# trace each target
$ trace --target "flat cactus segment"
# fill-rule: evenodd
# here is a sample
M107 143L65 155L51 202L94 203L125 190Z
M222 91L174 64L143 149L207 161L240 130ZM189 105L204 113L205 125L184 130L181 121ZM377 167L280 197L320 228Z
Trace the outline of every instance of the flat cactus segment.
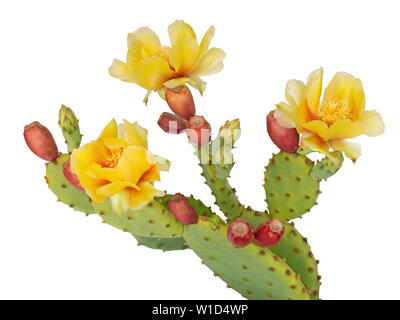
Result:
M275 218L279 219L283 221L288 221L301 216L308 211L316 204L316 200L320 192L319 187L319 181L311 178L310 173L313 168L313 162L303 155L293 154L289 154L284 152L280 152L272 158L266 169L265 176L265 182L264 186L266 193L266 199L270 215Z
M82 136L78 126L78 128L75 129L70 131L64 130L62 130L63 135L65 139L66 145L67 143L68 152L72 153L72 150L80 147Z
M210 164L200 164L203 171L202 175L205 177L207 185L209 186L213 194L216 199L216 203L221 210L227 217L229 221L233 221L235 218L239 217L242 212L243 208L236 195L236 190L232 188L226 178L218 178L216 174L216 165Z
M197 224L185 226L183 236L188 245L216 275L226 282L228 286L239 292L247 299L258 300L270 299L283 300L291 299L296 300L309 300L310 296L300 279L286 263L276 255L266 248L261 248L253 244L240 249L233 247L226 237L227 225L221 224L218 229L213 229L208 218L201 218Z
M341 167L344 159L342 153L340 152L333 152L333 154L337 159L337 161L334 161L326 157L321 160L317 161L317 162L311 171L310 175L313 179L317 180L326 179L330 177L336 173Z
M45 178L51 191L57 196L58 200L64 203L74 209L74 210L81 211L87 214L94 213L94 210L92 206L89 198L85 192L78 190L69 183L65 178L63 172L63 163L69 159L69 154L60 154L57 159L53 161L46 164L46 174Z
M280 242L269 249L284 260L292 269L295 272L300 276L300 279L309 293L312 300L319 300L319 291L320 283L318 273L318 265L307 242L307 239L303 237L295 228L295 227L288 223L284 223L285 233Z
M108 198L104 203L92 202L93 207L96 213L100 215L104 222L124 231L131 233L134 235L158 238L177 238L182 236L183 224L177 221L175 218L163 205L156 201L152 201L146 206L139 210L134 211L130 210L126 211L122 216L120 216L112 210L111 203Z
M156 249L166 251L180 250L187 249L188 247L182 237L174 238L153 238L149 237L139 236L136 235L135 237L138 242L138 244L145 246L152 249Z
M285 231L284 235L279 243L268 249L271 251L286 261L285 261L295 273L299 274L301 280L312 298L316 300L319 298L319 288L320 286L318 274L318 266L306 238L303 237L295 228L292 224L284 223ZM250 208L245 208L241 217L243 219L251 223L256 229L263 221L273 218L264 212L259 212L255 211Z

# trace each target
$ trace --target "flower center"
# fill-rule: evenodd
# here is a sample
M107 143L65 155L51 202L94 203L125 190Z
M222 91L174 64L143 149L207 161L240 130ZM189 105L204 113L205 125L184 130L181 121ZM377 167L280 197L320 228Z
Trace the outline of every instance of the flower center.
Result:
M350 107L341 100L331 96L327 98L322 101L317 108L316 112L316 116L321 120L330 125L340 120L350 119L351 120L353 116Z
M105 163L107 167L111 168L115 168L117 165L122 155L123 151L123 149L121 148L116 148L118 149L113 149L108 151L108 154L106 160L105 158Z

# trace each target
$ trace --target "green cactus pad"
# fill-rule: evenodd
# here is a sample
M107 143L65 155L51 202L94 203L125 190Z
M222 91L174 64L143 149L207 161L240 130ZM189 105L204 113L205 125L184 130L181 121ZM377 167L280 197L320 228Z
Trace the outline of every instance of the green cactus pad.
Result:
M313 162L303 155L293 154L289 154L284 152L280 152L272 158L268 166L266 167L264 188L266 192L266 199L269 211L272 217L279 219L283 221L288 221L301 216L308 211L316 204L316 200L320 192L319 187L319 181L311 178L310 173L313 168Z
M120 216L112 210L110 199L108 199L102 203L96 202L92 202L93 207L98 215L102 218L104 222L124 231L132 233L134 235L158 238L170 238L181 237L183 228L183 224L177 221L173 215L160 203L157 201L152 201L146 206L139 210L134 211L130 210L126 211L122 216Z
M337 161L332 161L330 158L326 157L321 160L317 161L317 162L311 171L310 175L312 179L319 180L326 179L330 177L336 173L341 167L344 159L342 153L340 152L335 152L331 153L337 158Z
M65 178L63 172L63 163L69 159L69 155L65 154L61 154L57 159L53 161L46 164L46 175L45 177L49 187L53 193L57 196L58 200L64 203L72 208L77 211L81 211L87 214L93 213L94 210L91 204L91 201L84 191L83 192L73 187Z
M285 300L289 299L298 300L309 300L310 297L305 287L293 270L281 259L266 248L262 248L252 244L240 249L236 248L226 238L227 225L221 224L218 229L213 229L208 218L201 218L197 224L185 226L183 236L189 246L203 261L211 270L231 287L248 299L276 299Z
M135 237L138 242L138 244L145 246L152 249L156 249L166 251L180 250L187 249L188 247L182 237L174 238L155 238L140 236L135 236Z
M78 128L75 129L70 131L64 130L62 130L63 135L65 139L65 143L67 144L68 152L71 153L73 149L79 148L81 142L82 136L78 126Z
M291 268L295 272L299 274L304 285L307 289L312 299L318 300L319 296L319 289L320 285L319 282L317 261L315 259L306 238L303 237L295 228L292 224L284 223L285 231L280 243L268 249L284 260ZM256 228L263 222L272 218L264 212L255 211L250 208L245 208L241 217L243 219L251 223Z

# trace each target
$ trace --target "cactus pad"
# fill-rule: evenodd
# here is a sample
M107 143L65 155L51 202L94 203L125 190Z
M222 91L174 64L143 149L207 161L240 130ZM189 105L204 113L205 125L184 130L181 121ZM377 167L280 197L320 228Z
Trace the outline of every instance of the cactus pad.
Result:
M316 200L320 192L319 187L319 181L315 180L310 177L310 173L313 168L313 162L303 155L291 154L281 152L276 155L275 154L266 168L265 177L265 182L264 186L266 193L266 199L270 215L275 218L279 219L283 221L288 221L301 216L308 211L316 204Z
M227 239L226 234L227 226L222 224L216 229L212 227L208 218L201 218L197 224L185 226L183 236L189 246L215 274L223 280L232 288L248 299L294 299L309 300L310 297L305 287L293 270L281 259L266 248L261 248L253 244L240 249L234 247Z
M317 161L317 162L311 171L310 175L313 179L317 180L326 179L330 177L336 173L341 167L344 159L342 154L343 153L335 151L337 152L333 152L333 154L337 159L337 161L333 161L327 157L326 157L321 160Z
M182 237L176 238L155 238L140 236L135 236L136 241L137 240L139 245L142 245L152 249L157 249L165 251L181 250L189 248L188 247Z
M53 193L57 196L58 200L64 203L69 206L75 210L85 212L83 213L89 214L95 212L91 204L91 201L85 192L78 190L69 183L65 178L63 172L63 164L69 159L69 155L65 154L61 154L54 161L46 163L46 175L45 177L49 187Z

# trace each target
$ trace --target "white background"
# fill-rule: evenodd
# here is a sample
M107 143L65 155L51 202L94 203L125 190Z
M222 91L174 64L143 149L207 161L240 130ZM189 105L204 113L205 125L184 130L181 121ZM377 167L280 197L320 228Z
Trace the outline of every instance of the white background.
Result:
M172 192L192 193L210 205L214 201L199 175L200 169L185 136L173 136L163 133L156 124L159 114L168 107L156 94L151 97L147 108L141 103L145 90L132 84L124 83L109 76L107 70L113 58L125 59L126 35L142 26L149 26L168 44L167 26L176 19L183 19L190 23L201 38L210 25L215 25L217 33L211 45L222 48L227 52L223 72L203 79L209 82L204 98L194 91L198 114L205 115L216 131L225 120L241 117L242 136L235 151L236 164L230 182L236 187L241 201L260 210L264 210L263 167L276 148L268 138L265 128L265 115L283 98L286 81L293 77L304 81L311 71L323 65L325 72L325 86L336 71L348 71L363 80L368 109L377 109L382 115L387 127L385 135L375 138L359 138L363 154L355 166L347 159L340 173L323 183L319 204L295 225L309 240L315 255L319 260L322 278L321 299L400 299L399 211L399 129L400 117L399 94L400 50L398 33L400 29L398 1L156 1L2 1L0 5L1 48L0 53L1 162L0 257L0 298L23 298L242 299L239 294L228 288L189 250L165 253L137 246L132 236L102 223L98 216L86 217L57 201L44 182L44 163L29 152L22 135L24 125L38 119L53 132L61 151L66 151L57 122L58 110L62 102L74 109L79 118L85 142L95 139L110 118L136 120L150 130L150 150L171 160L173 165L169 173L164 173L159 187Z

